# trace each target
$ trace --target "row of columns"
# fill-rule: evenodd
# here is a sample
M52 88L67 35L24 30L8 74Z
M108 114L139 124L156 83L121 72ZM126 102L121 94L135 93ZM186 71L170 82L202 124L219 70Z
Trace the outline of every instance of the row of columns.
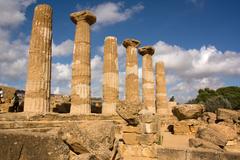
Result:
M24 111L26 112L45 113L50 111L50 96L51 64L52 26L52 10L50 6L45 4L36 6L34 13L29 53L28 74L26 87ZM155 95L154 76L152 64L152 56L154 53L154 48L150 46L146 46L138 49L140 41L133 39L125 39L123 45L126 49L126 71L125 94L126 101L133 103L139 103L140 101L139 97L138 66L138 60L137 53L143 56L142 67L142 80L143 102L147 109L155 114L156 110L160 112L167 110L166 84L163 63L156 63L156 101L157 107L155 107ZM90 49L90 37L91 25L96 22L96 16L91 12L87 10L70 14L70 18L76 26L73 54L72 73L71 106L70 114L87 114L91 113L91 66L90 62L91 58ZM119 78L118 63L117 42L117 38L110 36L105 38L104 45L104 57L103 90L103 101L102 114L116 114L116 106L119 99Z

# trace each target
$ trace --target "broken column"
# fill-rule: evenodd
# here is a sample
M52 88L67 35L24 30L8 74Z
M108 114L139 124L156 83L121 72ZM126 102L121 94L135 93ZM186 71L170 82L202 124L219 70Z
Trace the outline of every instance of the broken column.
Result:
M117 45L117 38L115 37L109 36L105 38L104 51L104 66L103 85L103 100L102 113L105 114L116 114L116 105L118 101L119 95L119 84L118 65Z
M91 113L91 90L90 86L91 82L91 72L90 57L91 59L90 52L90 26L96 22L96 16L91 12L87 10L83 10L85 11L76 12L71 14L70 16L72 21L76 24L76 28L74 46L73 53L72 76L72 81L71 100L71 108L70 113L73 114L87 114Z
M169 114L168 103L167 96L166 85L165 74L164 67L164 63L160 61L156 63L156 97L157 113L162 115L166 115Z
M52 42L52 8L48 5L42 4L35 7L32 25L32 29L30 43L29 52L28 71L27 76L26 89L24 103L24 112L46 113L50 111L50 92L51 88L50 84L51 78L51 64Z
M155 100L154 83L154 76L152 62L152 56L154 53L154 48L150 46L146 46L138 49L139 53L139 54L143 56L142 63L142 85L143 101L144 105L147 109L153 113L157 112L156 111L155 106Z
M126 72L125 91L125 98L127 102L134 103L138 103L140 102L139 97L139 92L138 73L138 63L137 52L137 48L140 44L140 41L139 41L135 39L126 39L125 41L124 39L123 45L126 49Z

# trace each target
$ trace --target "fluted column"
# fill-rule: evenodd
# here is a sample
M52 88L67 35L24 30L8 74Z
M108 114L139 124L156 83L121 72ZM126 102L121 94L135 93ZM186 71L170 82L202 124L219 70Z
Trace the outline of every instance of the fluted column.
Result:
M168 103L167 96L166 85L165 74L164 67L164 63L160 61L156 63L156 98L157 112L158 114L165 115L169 114Z
M116 114L116 105L118 101L119 95L119 81L118 64L117 45L117 38L109 36L105 38L104 51L104 66L103 85L103 100L102 113L105 114Z
M73 13L70 15L71 19L76 25L75 39L74 43L73 58L72 70L71 99L71 108L70 113L73 114L87 114L91 113L91 87L90 89L91 83L91 72L90 57L91 59L90 50L90 26L96 22L96 16L92 13L89 11L86 10L82 11Z
M154 76L152 62L152 56L154 53L154 48L150 46L146 46L138 49L140 55L141 54L143 58L142 61L142 85L143 101L144 105L147 109L153 113L157 112L156 111L155 106L155 99L154 82Z
M140 102L139 97L139 91L138 72L138 63L137 52L137 48L140 44L140 41L133 39L126 39L125 41L124 39L123 45L126 49L126 72L125 91L125 98L127 102L136 103Z
M35 7L32 25L32 31L31 35L29 51L28 70L27 76L26 89L24 103L24 112L46 113L50 111L50 92L51 88L50 84L51 78L51 65L52 43L52 8L46 4L42 4Z

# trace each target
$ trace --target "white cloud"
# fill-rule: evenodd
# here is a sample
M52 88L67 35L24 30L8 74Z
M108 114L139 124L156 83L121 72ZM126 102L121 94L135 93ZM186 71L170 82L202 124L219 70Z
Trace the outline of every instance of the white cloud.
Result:
M54 91L52 92L55 94L60 94L60 87L56 87Z
M72 70L71 68L71 64L65 64L57 63L53 63L52 66L52 81L51 79L52 87L52 92L55 94L70 94L71 83L72 73L71 75Z
M71 85L72 71L71 64L67 64L55 63L52 66L52 89L53 93L62 94L70 94L71 89ZM91 60L91 93L93 97L101 97L102 93L102 80L103 74L102 76L103 61L101 56L97 55L95 55Z
M115 2L106 2L90 8L90 10L92 10L97 17L97 21L95 25L94 24L94 29L96 29L103 26L111 25L116 23L125 21L132 17L134 14L139 12L144 9L144 7L143 5L139 3L129 8L126 8L123 2L113 3ZM77 5L77 9L81 9L79 5Z
M160 41L154 45L156 50L153 59L155 64L159 60L164 61L167 72L166 78L168 85L168 92L169 96L175 95L178 101L183 102L195 97L198 89L207 87L212 88L216 88L224 86L224 78L234 76L240 77L240 68L238 67L240 64L240 53L229 51L222 52L218 50L213 46L202 46L199 50L195 49L191 49L187 50L175 45L170 45L164 42Z
M0 54L1 52L0 61L0 72L1 74L0 79L0 83L8 84L11 83L21 80L25 81L26 73L27 59L28 41L26 38L22 37L19 35L14 41L10 40L11 33L13 28L17 27L22 23L23 23L26 18L25 15L25 11L28 6L35 2L35 0L19 0L17 1L13 0L3 1L5 0L0 0L0 18L1 16L0 23Z
M186 50L177 46L172 46L161 41L158 41L154 46L156 50L154 57L154 63L159 59L165 62L165 66L170 70L174 70L175 72L179 72L181 75L189 77L201 77L219 74L230 75L240 75L239 61L240 63L240 57L239 53L235 52L229 51L222 52L218 50L213 46L207 46L209 47L203 46L200 50L192 49Z
M52 46L52 50L53 56L66 56L72 54L73 50L74 42L72 40L68 39L62 42L58 45L57 45L53 42Z
M102 95L102 88L103 72L103 60L101 56L97 55L95 55L94 58L91 59L91 95L94 97L101 97Z
M69 81L71 78L71 65L69 64L53 63L52 66L52 76L53 78L51 79L58 81Z
M1 14L0 23L0 27L15 27L22 23L26 18L25 15L25 9L31 4L35 2L35 0L0 0L0 16Z

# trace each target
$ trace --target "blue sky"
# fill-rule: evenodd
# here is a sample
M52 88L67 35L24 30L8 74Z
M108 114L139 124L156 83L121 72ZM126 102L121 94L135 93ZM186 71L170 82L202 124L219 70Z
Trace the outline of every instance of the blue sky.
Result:
M24 89L25 85L27 60L27 53L34 7L38 4L46 3L52 6L53 10L53 67L52 92L64 94L68 94L70 90L72 51L74 37L75 27L69 18L69 14L75 11L86 9L92 10L97 15L97 23L92 26L92 40L91 44L92 70L92 96L96 96L100 97L102 90L101 86L103 57L103 43L106 36L116 36L118 40L120 75L120 94L122 99L124 94L125 62L125 49L120 45L125 38L136 38L142 42L142 46L147 45L153 45L157 51L153 57L154 63L160 60L164 61L166 68L166 76L168 85L168 96L174 95L178 101L183 102L194 97L198 89L206 87L215 88L232 85L240 86L240 44L240 23L239 19L240 11L240 1L236 0L153 0L133 0L129 1L119 0L110 1L92 0L16 0L0 0L0 16L3 17L0 21L0 72L2 75L0 78L0 84L9 85ZM141 57L139 54L139 73L141 77Z

